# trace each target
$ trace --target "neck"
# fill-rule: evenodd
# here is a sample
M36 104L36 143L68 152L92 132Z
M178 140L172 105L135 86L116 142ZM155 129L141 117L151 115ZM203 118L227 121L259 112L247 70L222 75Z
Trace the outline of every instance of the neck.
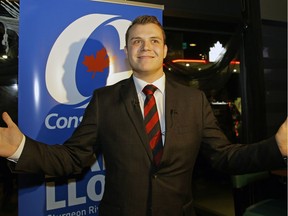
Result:
M133 75L139 79L140 79L148 83L152 83L160 78L164 75L164 72L162 71L160 72L154 73L148 74L150 73L144 73L138 74L140 73L133 72Z

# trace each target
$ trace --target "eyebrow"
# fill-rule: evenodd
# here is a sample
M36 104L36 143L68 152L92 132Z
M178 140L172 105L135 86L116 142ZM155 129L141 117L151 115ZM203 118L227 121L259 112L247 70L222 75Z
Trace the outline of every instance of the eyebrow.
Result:
M157 36L153 36L148 39L158 39L162 41L163 41L163 38ZM129 40L131 41L132 40L140 39L144 39L142 37L136 36L137 37L133 37Z

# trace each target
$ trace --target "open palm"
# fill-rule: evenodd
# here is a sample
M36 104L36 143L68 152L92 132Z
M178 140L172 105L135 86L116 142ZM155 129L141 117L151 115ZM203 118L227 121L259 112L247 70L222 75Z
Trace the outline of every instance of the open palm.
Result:
M2 117L4 121L7 125L7 127L0 127L0 156L5 158L9 157L14 154L20 144L23 137L23 133L19 130L18 126L13 122L11 118L6 111L2 115Z

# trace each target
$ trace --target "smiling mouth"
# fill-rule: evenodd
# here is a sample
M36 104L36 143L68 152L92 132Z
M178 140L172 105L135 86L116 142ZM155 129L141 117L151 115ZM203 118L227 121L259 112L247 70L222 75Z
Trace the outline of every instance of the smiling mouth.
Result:
M153 56L138 56L139 59L143 59L148 58L150 59L155 57Z

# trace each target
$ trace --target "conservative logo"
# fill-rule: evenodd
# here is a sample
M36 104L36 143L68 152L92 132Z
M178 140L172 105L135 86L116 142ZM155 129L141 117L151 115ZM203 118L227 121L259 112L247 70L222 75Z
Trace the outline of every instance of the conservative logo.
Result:
M129 72L129 68L125 60L124 45L125 47L125 33L131 22L130 20L122 19L118 16L101 14L89 14L76 20L68 26L59 36L55 42L48 57L45 74L46 84L49 94L57 101L62 104L75 105L87 100L91 95L93 89L110 84L118 80L113 77L116 73Z
M56 40L52 47L48 57L45 72L45 81L47 89L50 95L61 107L59 107L48 114L45 120L45 125L48 130L54 129L75 128L80 123L82 116L75 113L77 109L83 110L87 105L90 99L94 89L112 84L124 78L127 78L131 73L124 51L125 43L125 32L132 21L124 19L119 16L106 14L89 14L76 20L66 27ZM63 112L62 109L64 108L70 110ZM67 116L69 112L73 116Z

